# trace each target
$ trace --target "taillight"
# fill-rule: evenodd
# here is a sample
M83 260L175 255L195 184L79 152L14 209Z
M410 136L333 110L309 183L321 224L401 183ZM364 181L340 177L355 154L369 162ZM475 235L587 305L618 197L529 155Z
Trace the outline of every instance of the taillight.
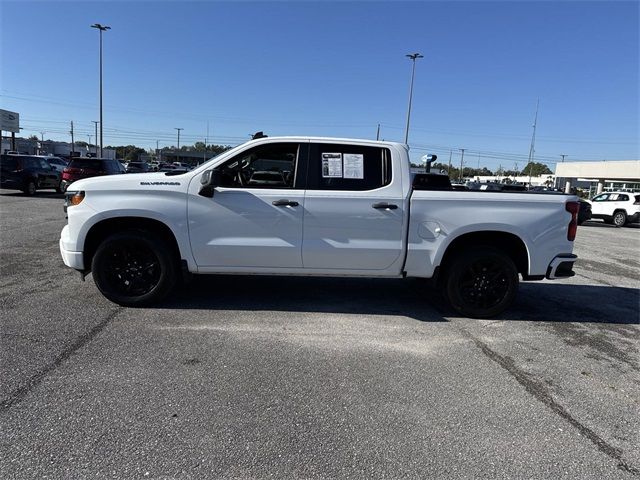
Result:
M578 224L578 219L577 219L580 207L578 202L567 202L565 206L566 211L570 212L572 216L570 222L568 226L567 236L567 240L574 241L576 236Z

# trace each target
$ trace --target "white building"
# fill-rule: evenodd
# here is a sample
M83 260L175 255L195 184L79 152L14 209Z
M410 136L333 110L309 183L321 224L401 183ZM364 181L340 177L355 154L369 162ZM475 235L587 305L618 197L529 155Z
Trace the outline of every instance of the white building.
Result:
M579 184L588 185L590 196L606 191L621 191L640 192L640 160L629 160L627 161L572 162L557 163L555 174L558 186L567 192Z

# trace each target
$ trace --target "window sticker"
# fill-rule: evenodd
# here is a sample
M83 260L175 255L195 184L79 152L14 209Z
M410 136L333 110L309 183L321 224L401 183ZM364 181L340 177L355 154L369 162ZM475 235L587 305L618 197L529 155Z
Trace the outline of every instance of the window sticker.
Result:
M364 179L364 167L363 154L344 154L344 158L343 177L353 179Z
M342 157L342 153L322 153L322 178L342 178L343 174Z

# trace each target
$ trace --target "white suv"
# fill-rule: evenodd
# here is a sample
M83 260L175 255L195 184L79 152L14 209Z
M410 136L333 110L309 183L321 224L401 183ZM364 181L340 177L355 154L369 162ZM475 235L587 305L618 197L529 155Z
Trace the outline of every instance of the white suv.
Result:
M618 227L624 226L625 224L640 221L640 194L628 192L605 192L595 196L591 201L592 209L592 218L598 218L602 219L607 223L613 224Z

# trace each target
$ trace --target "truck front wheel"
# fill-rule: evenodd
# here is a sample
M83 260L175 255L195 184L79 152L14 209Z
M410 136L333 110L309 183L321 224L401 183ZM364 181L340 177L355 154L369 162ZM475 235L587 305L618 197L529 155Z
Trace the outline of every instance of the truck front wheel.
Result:
M177 273L176 262L172 254L172 250L166 242L146 231L130 230L113 234L105 239L98 247L92 259L92 270L94 280L99 290L105 297L113 302L123 306L144 306L154 303L166 296L176 283Z
M465 316L476 318L487 318L495 316L501 313L510 306L516 295L518 287L518 273L514 263L511 258L500 251L489 247L479 247L459 254L450 261L446 270L443 287L445 296L454 309Z

